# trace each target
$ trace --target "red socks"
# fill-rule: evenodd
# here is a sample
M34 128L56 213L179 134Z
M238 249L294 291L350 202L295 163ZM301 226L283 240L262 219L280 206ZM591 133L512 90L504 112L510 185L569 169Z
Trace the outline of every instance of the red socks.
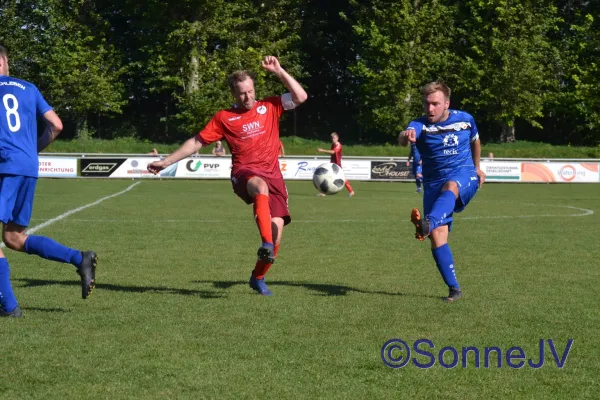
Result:
M267 195L259 194L255 196L253 205L254 211L254 215L256 223L258 227L261 238L263 243L273 243L270 211L269 204L269 198Z

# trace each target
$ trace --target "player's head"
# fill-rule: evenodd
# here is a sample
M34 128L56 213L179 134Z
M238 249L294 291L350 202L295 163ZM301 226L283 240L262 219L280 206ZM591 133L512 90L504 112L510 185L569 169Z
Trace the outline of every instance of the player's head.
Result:
M451 90L444 82L432 82L423 87L423 102L426 116L430 123L437 123L443 121L448 118Z
M249 110L253 108L255 100L254 78L252 73L245 70L233 72L228 78L228 84L232 94L238 106L244 109Z
M0 75L8 76L9 74L8 59L8 51L4 46L0 44Z
M331 137L332 143L336 144L337 143L339 142L339 134L337 132L333 132L332 134L331 132Z

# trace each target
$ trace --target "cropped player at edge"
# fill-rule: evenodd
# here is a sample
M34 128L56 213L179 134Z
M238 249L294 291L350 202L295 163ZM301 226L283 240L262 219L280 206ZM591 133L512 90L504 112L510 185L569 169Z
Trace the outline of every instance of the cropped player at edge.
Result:
M29 82L9 77L8 55L6 48L0 45L0 220L3 224L2 240L9 249L36 255L49 260L72 264L81 278L82 298L86 300L95 285L96 252L91 251L83 252L65 246L47 237L34 235L28 235L24 232L30 221L39 169L38 153L50 144L62 130L62 122L45 100L36 86ZM0 317L21 317L22 313L11 286L9 265L2 250L0 250ZM37 136L37 117L42 117L47 125L41 137Z
M224 140L228 143L232 157L232 166L231 179L234 192L248 204L253 204L254 217L263 243L258 250L258 259L250 278L250 287L262 295L268 296L272 295L265 282L264 277L275 260L281 240L284 225L290 224L291 219L287 204L288 194L280 169L278 158L280 149L279 128L279 119L285 110L292 110L307 99L307 95L302 86L281 67L277 58L268 55L261 63L262 67L279 78L290 92L281 96L269 97L259 101L255 99L254 79L249 71L236 71L228 77L228 84L236 103L233 108L219 111L195 137L189 139L176 151L161 161L156 161L148 165L148 170L155 174L172 164L196 152L202 147L218 140Z
M452 302L462 297L462 292L456 277L453 256L448 243L448 236L452 226L452 216L454 212L461 212L468 204L485 181L485 174L480 168L480 153L481 147L477 127L472 116L463 111L449 109L451 90L445 83L433 82L426 85L423 90L423 102L426 115L410 122L406 130L401 132L398 139L400 145L415 144L421 156L424 188L423 207L424 219L416 208L411 211L411 221L416 227L415 237L422 241L427 237L431 239L432 254L438 268L449 290L449 294L445 301Z

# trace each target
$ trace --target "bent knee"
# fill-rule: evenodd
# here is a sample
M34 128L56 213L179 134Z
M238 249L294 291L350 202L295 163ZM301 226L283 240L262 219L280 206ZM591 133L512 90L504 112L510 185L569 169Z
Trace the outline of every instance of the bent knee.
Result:
M266 182L261 178L256 175L248 180L247 185L247 190L251 197L253 197L259 194L268 195L269 193L268 186Z

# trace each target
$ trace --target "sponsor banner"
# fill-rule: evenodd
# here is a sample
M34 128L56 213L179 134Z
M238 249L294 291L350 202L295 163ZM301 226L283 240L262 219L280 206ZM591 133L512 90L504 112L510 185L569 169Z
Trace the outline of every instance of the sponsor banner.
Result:
M521 180L524 182L545 182L568 183L595 182L599 182L599 164L595 163L566 163L550 162L544 163L540 162L534 163L523 162L521 169Z
M80 158L80 175L90 177L109 177L128 159L122 158L118 159L116 158Z
M521 162L494 161L482 160L481 163L481 168L486 175L486 181L513 181L517 182L521 180Z
M382 179L383 180L413 180L414 176L412 173L412 165L407 165L407 161L394 160L396 161L371 161L371 165L370 178L374 180Z
M39 177L76 177L78 172L77 167L77 158L61 157L47 157L41 156L39 159L39 166L38 173Z
M134 158L129 158L127 159L111 173L110 177L121 178L144 178L159 177L154 175L147 170L147 165L152 162L161 159L158 157L138 157ZM161 177L171 166L163 171L161 171Z
M371 176L371 162L368 160L349 160L343 159L342 162L343 170L345 175L348 180L370 180Z
M209 158L193 157L184 159L178 162L175 171L175 177L182 178L230 178L231 172L231 158L227 157L215 157Z
M322 164L330 162L324 159L304 159L280 158L279 161L281 171L284 179L289 180L311 180L315 169ZM342 161L343 170L345 175L348 180L370 180L370 161L366 160L343 160Z
M318 166L329 161L321 159L290 159L280 158L279 161L281 171L284 179L289 180L312 180L313 173Z

